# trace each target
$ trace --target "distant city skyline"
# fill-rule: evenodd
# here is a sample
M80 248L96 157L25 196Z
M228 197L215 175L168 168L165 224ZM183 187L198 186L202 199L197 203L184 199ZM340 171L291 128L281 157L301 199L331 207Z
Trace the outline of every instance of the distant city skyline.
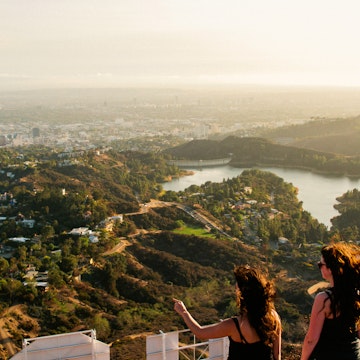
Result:
M184 86L226 84L353 86L360 87L360 49L358 45L358 15L360 11L359 0L306 0L298 1L276 0L68 0L55 1L40 0L0 0L0 91L39 88L151 86Z

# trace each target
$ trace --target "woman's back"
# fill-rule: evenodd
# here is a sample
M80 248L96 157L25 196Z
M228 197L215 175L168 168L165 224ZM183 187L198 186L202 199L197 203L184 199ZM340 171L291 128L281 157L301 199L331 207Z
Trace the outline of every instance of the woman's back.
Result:
M350 333L344 323L342 317L340 316L336 318L326 318L324 322L322 331L318 342L315 347L311 358L318 360L326 359L327 360L360 360L360 343L356 333Z
M356 332L350 330L349 324L345 320L343 316L339 313L335 315L331 312L332 292L332 288L325 291L328 301L326 301L324 306L326 315L318 343L316 345L312 354L314 359L341 360L360 360L360 341L357 336Z
M237 333L233 336L228 338L230 342L229 349L229 353L228 360L236 360L240 359L245 360L268 360L272 359L272 345L267 345L261 340L256 331L250 324L246 317L236 317L232 319L237 329Z

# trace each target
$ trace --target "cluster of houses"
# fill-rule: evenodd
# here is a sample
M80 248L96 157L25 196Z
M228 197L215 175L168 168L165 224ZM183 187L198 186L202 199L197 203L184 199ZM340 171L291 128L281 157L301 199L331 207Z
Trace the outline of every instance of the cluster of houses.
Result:
M37 271L35 267L31 265L29 265L24 276L24 280L23 285L27 287L30 283L34 284L37 288L40 288L47 292L48 288L48 273L47 271L41 272Z
M48 287L48 272L40 272L33 266L29 264L24 277L23 285L26 286L30 284L34 284L37 287L47 291ZM83 236L87 237L91 243L98 243L100 232L91 230L87 227L77 227L79 228L74 228L68 232L69 235L74 236ZM107 231L111 231L115 222L123 222L123 215L119 214L108 218L102 221L98 226L107 230ZM18 214L13 220L15 220L17 224L29 228L33 228L35 224L35 220L25 218L22 214ZM0 256L7 258L11 258L15 249L8 245L0 244ZM40 240L39 236L35 236L31 238L18 236L20 237L10 237L8 240L18 243L24 243L29 241L36 242ZM2 222L9 219L9 218L1 216L0 219L0 227ZM3 198L4 194L2 194Z
M17 216L12 217L0 216L0 226L4 221L9 220L14 220L16 224L26 228L33 228L36 222L34 219L26 219L22 214L18 214Z
M241 191L235 194L242 197L242 199L237 201L231 201L229 204L229 208L233 211L241 211L244 215L244 219L242 231L244 238L248 242L260 246L264 241L257 235L253 225L259 220L265 216L267 219L271 220L277 218L283 219L288 218L288 215L274 208L271 200L266 203L262 202L260 203L254 199L249 199L246 195L252 194L253 188L248 186ZM290 240L283 236L279 236L276 243L272 243L272 248L278 248L280 247L285 248L290 246L291 244ZM223 216L231 221L235 221L233 212L223 214ZM205 193L191 193L191 197L197 196L204 197ZM211 194L207 199L213 197ZM194 208L198 205L194 204Z
M74 228L69 232L68 233L69 235L80 236L84 236L88 237L90 242L93 243L98 243L99 241L99 233L91 230L87 227L80 227L78 228Z

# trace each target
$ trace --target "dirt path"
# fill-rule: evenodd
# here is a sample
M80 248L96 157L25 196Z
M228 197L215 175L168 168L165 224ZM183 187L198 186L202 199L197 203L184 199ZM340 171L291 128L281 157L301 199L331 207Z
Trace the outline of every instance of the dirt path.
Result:
M22 312L20 311L20 307L21 306L17 305L9 308L4 311L0 316L0 344L3 346L7 353L8 357L9 358L16 354L19 350L14 344L12 337L10 333L7 329L7 325L6 320L7 314L11 312Z
M8 359L9 358L18 352L17 348L14 345L11 337L9 333L4 327L4 322L0 320L0 343L6 351L8 355Z
M122 239L120 242L111 249L103 253L104 256L110 255L116 253L121 253L126 247L130 245L129 241Z

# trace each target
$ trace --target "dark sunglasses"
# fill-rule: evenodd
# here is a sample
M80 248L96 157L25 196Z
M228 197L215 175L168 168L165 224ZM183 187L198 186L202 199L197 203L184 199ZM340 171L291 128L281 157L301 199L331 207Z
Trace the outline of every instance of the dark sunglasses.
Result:
M326 266L326 264L321 262L318 262L317 264L319 269L323 268L322 267L322 266Z

